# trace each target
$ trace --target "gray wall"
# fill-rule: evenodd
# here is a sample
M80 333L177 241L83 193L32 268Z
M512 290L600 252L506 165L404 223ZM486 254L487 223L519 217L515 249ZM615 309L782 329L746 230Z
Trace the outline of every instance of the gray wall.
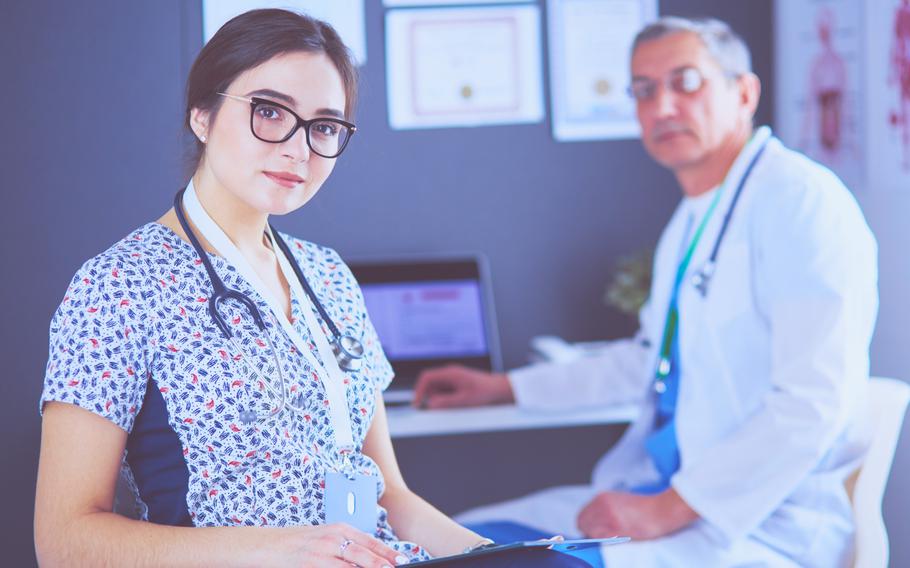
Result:
M48 321L76 267L138 225L160 216L182 182L182 94L184 77L201 41L199 0L159 0L155 2L19 0L0 4L0 59L3 71L0 170L4 199L2 231L2 353L6 371L0 385L3 470L3 565L32 564L31 517L40 428L37 405L46 358ZM617 256L652 245L679 196L672 178L649 160L637 141L556 144L547 124L470 129L393 132L387 127L384 72L383 11L379 0L366 0L369 60L364 69L357 138L318 197L302 211L277 223L291 233L337 248L345 256L475 250L485 251L491 259L506 365L522 364L530 336L548 331L576 340L619 336L633 331L635 322L601 305L602 292ZM772 92L771 0L664 0L662 13L716 16L730 21L749 41L767 94ZM909 504L895 482L889 493L888 522L899 527L898 514ZM910 563L910 550L895 537L895 565ZM759 122L769 122L774 110L767 96L759 111ZM583 478L591 464L576 464L569 477ZM888 368L899 374L896 355ZM910 470L910 463L899 459L899 469ZM891 290L906 281L891 281Z
M910 225L905 221L910 207L910 197L905 188L894 187L893 183L891 188L873 185L860 192L858 197L871 227L878 239L880 267L879 279L880 305L879 317L871 353L873 374L909 380L907 364L908 324L910 320L910 300L908 294L910 279L910 256L907 252L907 245L910 241ZM907 513L910 508L910 415L905 421L884 499L883 510L891 541L892 566L910 566L910 517Z

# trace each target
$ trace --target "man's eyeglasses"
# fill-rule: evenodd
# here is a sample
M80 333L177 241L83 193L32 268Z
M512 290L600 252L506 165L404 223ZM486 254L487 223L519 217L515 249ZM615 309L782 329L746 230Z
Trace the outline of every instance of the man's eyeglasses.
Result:
M273 101L257 97L246 97L219 92L217 94L227 98L249 103L251 107L250 127L253 134L257 139L271 143L281 143L287 141L302 127L305 132L307 145L315 154L327 158L334 158L340 155L356 130L356 126L349 122L335 118L322 117L309 120L303 119L289 108Z
M701 89L706 82L706 78L700 70L694 67L682 67L672 71L661 80L646 78L634 78L628 88L628 94L638 102L644 102L652 100L656 95L658 87L661 83L666 88L678 94L688 95L693 94ZM734 73L726 73L727 78L736 78Z

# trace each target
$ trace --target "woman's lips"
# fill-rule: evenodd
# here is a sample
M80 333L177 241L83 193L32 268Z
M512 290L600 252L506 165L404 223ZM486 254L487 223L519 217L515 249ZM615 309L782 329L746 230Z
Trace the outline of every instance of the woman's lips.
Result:
M285 172L275 172L265 171L264 174L271 180L285 188L293 188L305 181L304 179L294 174Z

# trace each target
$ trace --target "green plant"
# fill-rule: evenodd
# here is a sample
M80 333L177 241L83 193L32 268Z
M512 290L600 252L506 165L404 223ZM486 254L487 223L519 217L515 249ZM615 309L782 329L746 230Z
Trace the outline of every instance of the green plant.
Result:
M607 305L615 308L624 313L635 316L649 296L652 273L653 249L644 249L620 257L614 267L612 280L608 284L604 297L604 301Z

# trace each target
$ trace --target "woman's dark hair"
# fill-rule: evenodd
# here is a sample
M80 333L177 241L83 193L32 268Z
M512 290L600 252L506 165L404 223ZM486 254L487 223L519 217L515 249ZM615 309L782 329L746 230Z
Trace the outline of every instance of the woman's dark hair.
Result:
M239 75L279 55L296 52L325 53L341 75L346 97L344 116L350 120L353 116L357 92L357 70L350 52L332 26L327 23L305 15L281 9L256 9L239 15L225 23L203 47L193 63L187 82L185 125L191 134L190 117L192 109L197 108L210 113L210 121L214 121L223 99L217 93L226 91L228 87ZM196 138L188 164L191 172L197 168L205 146Z

